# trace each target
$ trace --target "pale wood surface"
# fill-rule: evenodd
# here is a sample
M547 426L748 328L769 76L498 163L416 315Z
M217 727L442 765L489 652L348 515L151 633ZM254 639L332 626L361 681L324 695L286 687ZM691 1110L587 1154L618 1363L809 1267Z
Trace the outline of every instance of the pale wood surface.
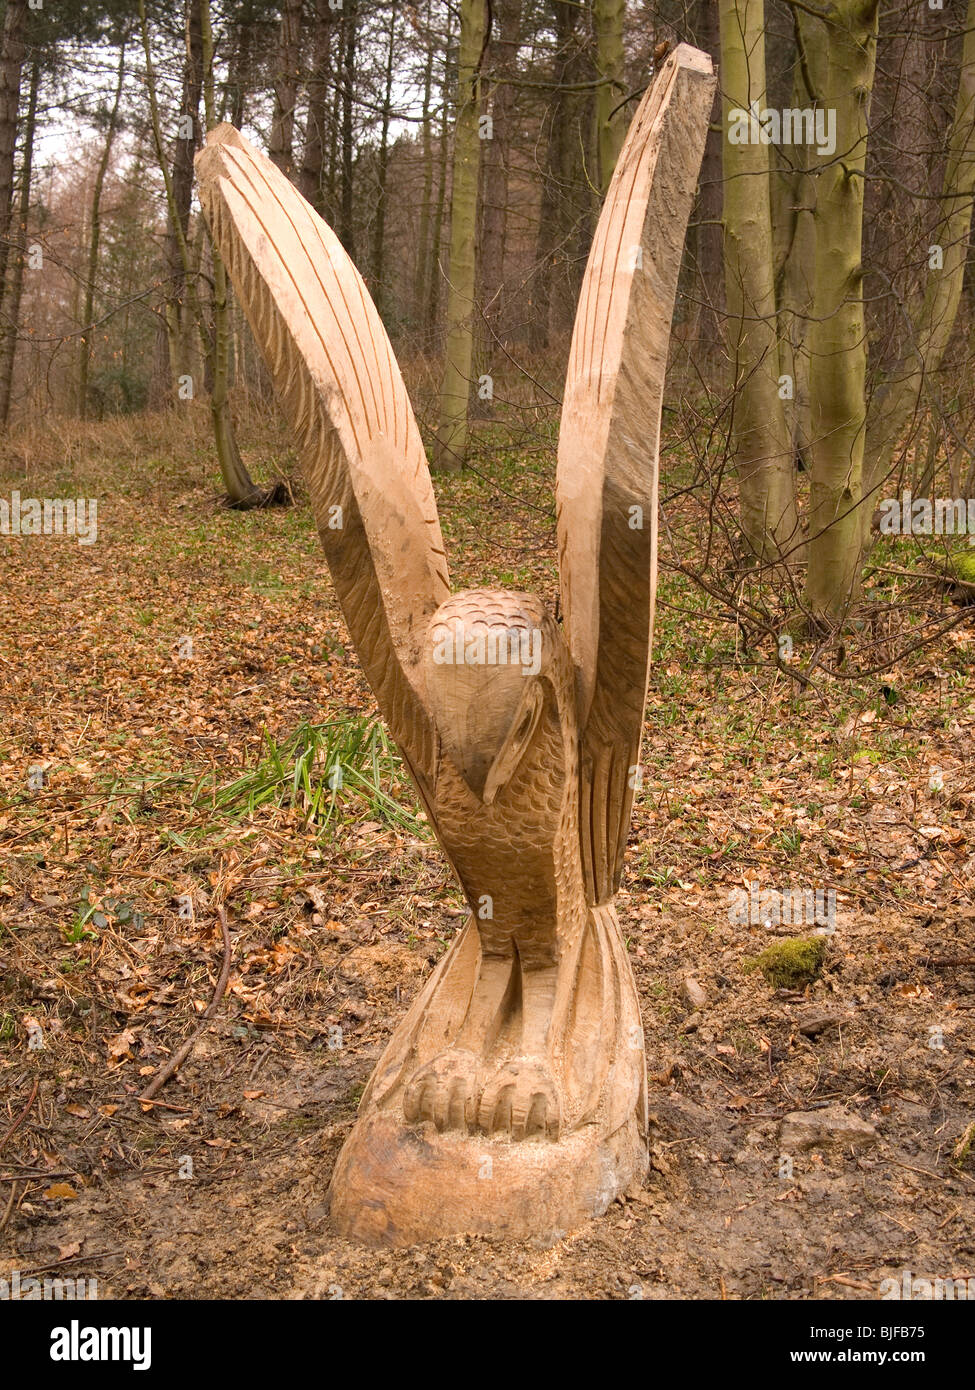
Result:
M447 562L425 451L406 390L386 332L364 283L333 232L278 169L226 123L212 130L196 160L201 204L255 335L268 363L278 398L297 437L319 532L342 608L358 653L383 714L427 793L435 759L433 732L416 675L428 619L449 593Z
M559 440L557 495L560 578L567 639L578 672L582 758L582 836L589 901L607 902L618 889L632 803L631 771L639 762L656 585L658 456L662 399L671 321L687 221L693 200L715 85L708 57L682 43L668 59L633 119L601 214L583 282L570 353ZM634 506L642 510L642 528L631 525Z

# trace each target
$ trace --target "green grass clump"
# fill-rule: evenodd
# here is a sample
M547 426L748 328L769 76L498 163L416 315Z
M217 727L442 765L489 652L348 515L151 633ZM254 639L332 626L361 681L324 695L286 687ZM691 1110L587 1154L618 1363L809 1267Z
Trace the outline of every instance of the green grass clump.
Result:
M420 829L413 797L408 787L397 750L381 722L370 716L356 716L322 724L302 723L290 736L279 742L265 729L262 752L256 766L234 781L215 790L198 789L196 801L231 816L252 815L263 807L293 807L300 811L303 825L325 830L333 821L371 818L418 833Z
M775 988L799 989L810 983L819 973L826 955L826 941L822 935L806 938L792 938L774 943L757 957L746 961L744 967L747 973L758 968L769 985Z

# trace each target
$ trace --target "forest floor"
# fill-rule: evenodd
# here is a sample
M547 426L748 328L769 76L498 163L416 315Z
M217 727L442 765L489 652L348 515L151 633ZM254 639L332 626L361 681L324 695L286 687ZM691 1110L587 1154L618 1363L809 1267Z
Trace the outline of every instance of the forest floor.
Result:
M878 1298L885 1278L975 1278L975 724L971 678L975 616L881 675L804 690L740 640L684 577L663 574L643 762L619 911L643 1006L650 1080L651 1167L646 1183L579 1232L531 1244L456 1238L409 1250L369 1252L337 1238L329 1227L325 1190L366 1081L391 1031L465 917L461 897L393 755L374 731L372 698L348 642L307 507L236 515L217 506L204 421L173 441L171 424L153 419L104 426L65 441L54 430L0 460L0 496L98 496L98 542L0 536L0 1274L97 1277L100 1298ZM454 586L492 582L556 595L551 459L540 455L437 482ZM833 888L837 913L820 974L802 989L775 989L749 964L769 943L810 929L734 919L734 892ZM316 818L288 796L297 751L315 749L324 722L356 739L362 780L320 799ZM138 1096L208 1007L222 966L221 906L227 911L232 949L230 983L210 1025L152 1105ZM246 451L254 470L294 465L271 433Z

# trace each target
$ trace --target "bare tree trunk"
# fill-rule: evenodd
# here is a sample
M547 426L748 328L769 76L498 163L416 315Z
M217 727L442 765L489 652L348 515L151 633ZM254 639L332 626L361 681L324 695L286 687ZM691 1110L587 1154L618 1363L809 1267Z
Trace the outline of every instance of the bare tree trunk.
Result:
M620 104L625 96L623 26L625 5L623 0L592 0L592 14L596 45L596 68L600 83L596 97L596 119L600 190L605 195L614 171L627 128L625 109Z
M427 301L427 275L430 264L430 204L434 186L434 152L433 131L430 124L430 100L433 95L434 63L434 41L430 31L431 0L427 0L426 29L424 36L426 51L423 62L423 112L420 119L421 159L423 161L423 192L420 196L420 220L416 241L416 263L413 268L413 316L419 325L422 321Z
M715 375L724 338L725 308L722 235L722 109L720 90L716 88L711 121L707 135L700 173L697 200L690 220L688 234L694 257L695 275L689 335L697 360L702 363L709 377ZM695 34L697 46L716 59L720 46L718 14L714 0L701 0Z
M433 169L431 110L434 41L430 28L433 0L427 0L424 38L425 48L421 126L421 138L423 179L418 230L416 259L414 268L413 301L414 318L425 327L424 314L427 301L427 286L429 270L429 250Z
M228 281L223 260L217 247L211 240L214 291L213 300L213 328L211 358L212 383L210 403L215 442L223 481L230 504L239 509L257 506L263 499L263 494L250 477L240 454L227 398L230 373L231 330L228 306ZM211 130L216 122L214 93L213 44L209 0L199 0L203 86L206 127Z
M777 279L777 300L779 315L780 370L785 387L783 408L790 449L795 461L808 468L811 444L809 421L809 359L806 341L814 299L815 243L815 181L810 171L810 150L806 143L791 146L792 170L779 172L777 180L786 195L782 198L781 218L784 230L784 255ZM807 65L803 35L807 21L798 10L793 10L793 17L799 60L796 64L792 100L793 109L809 109L813 98L805 79Z
M339 173L341 112L343 88L340 78L344 62L345 42L345 28L343 24L338 33L338 48L335 79L333 85L329 127L330 134L328 170L325 201L331 213L331 222L333 226L337 225L339 211Z
M181 104L171 179L172 195L169 205L165 244L169 286L165 308L170 352L171 389L175 390L179 377L189 374L190 368L183 349L187 340L186 319L192 313L191 302L196 287L190 288L191 265L184 254L189 225L193 183L193 159L198 143L199 117L202 77L202 43L198 0L187 0L187 39Z
M869 103L875 67L878 0L834 0L807 52L817 105L835 113L836 149L843 159L822 156L816 167L816 247L813 315L809 331L811 456L808 564L805 600L814 617L832 622L840 618L860 586L862 476L865 424L866 335L864 317L862 251L864 178Z
M596 128L593 89L595 74L585 7L570 8L561 3L562 16L571 22L565 79L569 89L564 95L565 120L560 124L559 165L558 177L561 194L557 206L562 273L555 278L553 307L555 328L562 336L570 334L575 320L582 283L599 207L599 189L595 182L597 159L594 142Z
M29 219L35 125L40 73L39 57L36 50L32 61L27 111L24 129L17 230L15 240L15 254L8 292L4 302L4 328L0 352L0 427L5 426L8 420L12 390L27 243L27 228Z
M341 177L341 196L339 230L339 239L351 259L355 259L353 178L354 168L354 134L353 113L356 67L356 36L357 12L355 0L350 0L343 12L343 67L341 91L342 110Z
M889 382L874 395L867 426L864 491L867 500L860 523L864 542L869 544L870 522L878 492L891 468L892 459L920 405L922 391L939 368L954 327L963 286L975 193L975 0L968 0L961 65L953 121L951 126L938 223L931 245L940 249L940 259L932 250L923 298L904 359L896 367ZM931 256L941 264L931 267Z
M254 42L254 0L244 0L237 24L237 36L232 60L230 81L232 94L230 118L232 124L240 130L244 122L245 108L245 92L250 84L251 76L251 60Z
M492 123L491 138L485 141L483 156L484 173L482 194L481 231L478 267L480 286L478 296L489 335L499 330L504 310L503 295L511 130L515 101L514 74L521 24L521 0L500 0L494 16L499 31L492 37L488 58L491 77L490 115Z
M581 182L579 174L583 144L579 95L567 89L575 87L584 77L584 41L580 26L581 7L573 0L551 0L556 40L552 77L554 89L546 115L550 126L542 185L531 304L530 345L534 352L548 347L550 332L572 320L584 265L584 234L580 237L577 197ZM578 251L583 258L573 274L572 262Z
M384 93L381 120L381 129L377 165L377 184L375 218L373 228L372 263L372 277L373 298L381 315L384 309L385 291L383 284L389 143L397 14L396 0L391 0L388 43L384 80Z
M26 55L23 33L27 10L27 0L7 0L0 43L0 286L5 285L9 246L14 184L14 162L20 98L21 75Z
M295 174L294 149L294 128L299 76L301 25L301 0L283 0L280 7L281 19L273 82L274 106L269 141L269 158L293 182Z
M905 340L904 304L915 304L923 295L927 252L937 220L936 196L944 176L944 162L939 152L947 149L950 112L939 73L944 66L946 35L951 31L944 11L932 10L926 3L911 7L909 24L884 22L878 35L877 64L871 104L871 130L866 169L882 176L868 180L864 200L865 264L887 276L891 292L873 303L870 363L871 375L891 371L911 345Z
M79 361L77 411L79 418L86 419L89 372L92 352L89 331L93 320L95 289L97 277L101 224L101 199L118 125L121 95L124 81L125 41L120 44L116 86L112 105L109 115L103 150L96 172L92 197L90 234L82 316L83 333L79 345Z
M327 213L323 178L326 134L328 127L328 94L331 77L331 44L334 13L326 0L316 0L314 34L312 54L312 71L308 83L308 110L306 134L298 183L301 193L322 217Z
M559 128L560 114L557 95L548 114L550 124L546 151L545 170L542 181L534 259L535 264L530 301L529 342L532 352L542 352L548 347L557 240L557 211L559 190L557 176L560 137Z
M434 467L438 470L458 470L465 460L468 440L468 413L473 353L473 316L476 281L476 258L475 251L480 150L478 122L480 103L480 70L486 26L486 0L464 0L462 5L451 202L451 239L447 320L446 359L440 394L440 425L434 447Z
M752 553L763 561L787 555L798 540L793 468L779 388L780 367L775 305L768 146L759 141L734 142L730 136L741 131L739 113L765 107L764 0L720 0L721 69L724 123L724 248L729 350L733 356L735 399L733 445L739 484L742 532Z
M446 199L449 139L449 84L451 36L450 13L448 9L447 28L445 40L444 74L441 98L441 114L439 144L438 186L436 206L434 212L428 279L429 293L427 307L426 346L432 343L436 334L439 312L439 299L442 275L440 259Z

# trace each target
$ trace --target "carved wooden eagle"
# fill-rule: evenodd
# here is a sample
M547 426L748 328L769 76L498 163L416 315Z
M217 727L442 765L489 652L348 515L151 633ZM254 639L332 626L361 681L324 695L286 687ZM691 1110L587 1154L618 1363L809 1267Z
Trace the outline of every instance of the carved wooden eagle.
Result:
M333 1182L333 1206L346 1230L369 1238L402 1239L462 1229L536 1229L547 1208L537 1195L539 1163L546 1169L554 1222L605 1206L645 1163L645 1064L638 998L614 911L638 770L654 609L661 402L678 271L715 85L708 58L683 44L668 58L633 120L602 210L584 277L571 347L560 430L556 492L563 628L532 595L485 588L453 593L425 451L389 340L361 277L333 233L278 169L228 124L213 129L197 159L201 204L297 438L329 571L362 666L471 908L470 919L396 1031L375 1072ZM503 1136L509 1189L493 1206L473 1178L476 1146ZM429 1173L440 1173L442 1192L429 1193ZM429 1134L422 1159L414 1141Z

